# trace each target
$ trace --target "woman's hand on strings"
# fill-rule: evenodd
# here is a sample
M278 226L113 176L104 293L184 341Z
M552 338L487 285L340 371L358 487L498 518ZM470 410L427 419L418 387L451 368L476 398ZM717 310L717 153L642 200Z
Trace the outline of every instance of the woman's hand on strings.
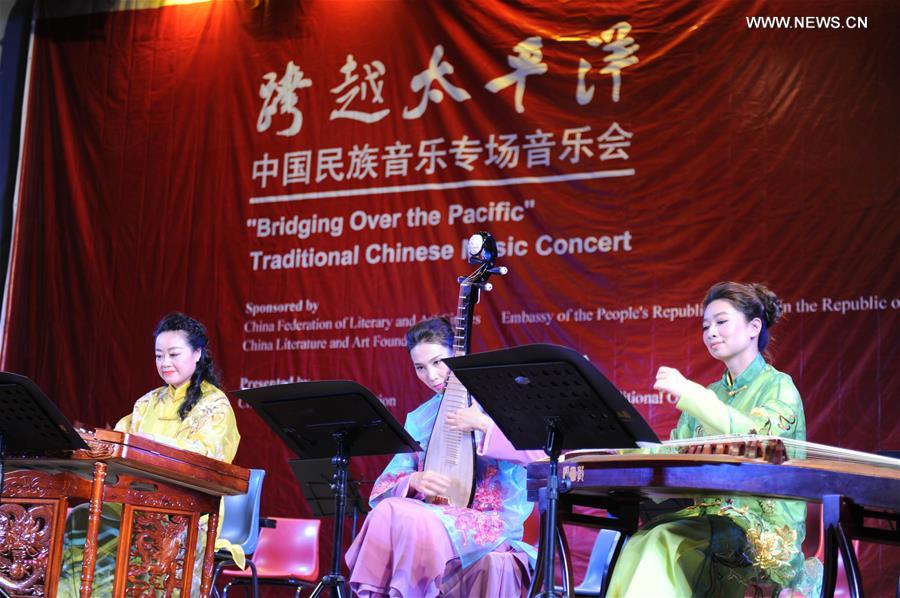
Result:
M678 399L682 396L691 382L684 377L677 369L663 366L658 369L653 389L660 391L661 395L669 395Z
M466 408L460 409L447 415L446 420L447 426L452 430L465 432L477 430L486 433L492 424L492 420L475 404Z
M450 490L451 484L451 479L447 476L436 472L426 471L419 471L411 474L409 485L412 489L427 496L434 496L446 494Z

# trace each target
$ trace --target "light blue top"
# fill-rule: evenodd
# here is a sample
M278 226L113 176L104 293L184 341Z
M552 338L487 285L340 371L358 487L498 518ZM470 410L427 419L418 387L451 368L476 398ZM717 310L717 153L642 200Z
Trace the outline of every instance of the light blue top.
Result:
M533 547L521 541L524 522L533 509L533 504L526 499L526 470L524 466L507 460L479 454L476 458L476 486L471 508L426 504L440 520L447 531L464 569L505 542L526 553L533 562L536 555ZM385 470L375 482L369 501L372 507L387 497L409 497L409 476L424 467L424 453L403 453L395 455ZM426 450L440 403L441 396L437 395L408 414L404 428ZM423 496L419 494L409 498L422 500Z

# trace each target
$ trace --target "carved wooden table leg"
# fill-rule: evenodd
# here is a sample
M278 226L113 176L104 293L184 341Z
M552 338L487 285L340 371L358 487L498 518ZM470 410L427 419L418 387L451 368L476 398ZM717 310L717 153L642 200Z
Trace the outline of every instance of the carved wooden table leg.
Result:
M82 598L91 598L96 563L100 523L107 466L105 462L97 461L94 466L89 513L88 528L84 547L80 594Z
M202 571L201 586L200 590L202 598L208 598L211 590L211 579L213 572L215 547L214 546L217 533L219 516L217 511L209 514L206 544Z

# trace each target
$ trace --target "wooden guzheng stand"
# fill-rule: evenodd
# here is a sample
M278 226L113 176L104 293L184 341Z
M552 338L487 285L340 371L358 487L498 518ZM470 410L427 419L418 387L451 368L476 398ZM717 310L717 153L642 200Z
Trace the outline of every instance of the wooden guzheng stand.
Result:
M89 449L30 459L7 456L0 515L0 538L5 538L0 554L0 589L13 596L55 596L60 573L63 533L68 508L89 500L90 513L81 578L81 597L90 597L94 577L102 502L123 503L114 587L114 596L169 596L179 590L182 597L190 596L195 548L202 515L209 515L201 588L202 597L209 596L220 497L247 492L249 470L137 436L108 430L89 432L79 432Z

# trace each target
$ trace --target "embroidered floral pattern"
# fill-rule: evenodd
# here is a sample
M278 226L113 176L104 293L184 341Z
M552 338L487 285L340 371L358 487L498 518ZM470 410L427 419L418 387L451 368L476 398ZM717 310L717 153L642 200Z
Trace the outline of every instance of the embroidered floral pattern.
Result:
M485 469L485 476L477 485L473 499L472 508L479 511L497 511L502 509L503 497L499 485L495 480L497 469L495 466L490 466Z
M499 513L495 511L479 511L472 509L448 509L455 518L455 528L468 540L481 545L493 544L499 540L503 531L504 525Z
M766 571L773 577L777 574L779 569L785 568L793 575L791 563L797 552L796 546L797 532L786 526L769 530L753 528L746 530L747 537L753 549L754 564Z
M196 404L189 414L186 422L188 431L186 433L192 436L198 434L203 427L208 426L214 426L224 421L229 406L227 398L221 396L205 402L206 397Z
M153 391L138 399L135 403L132 413L124 418L116 425L116 430L122 431L130 433L140 429L141 423L143 420L143 416L149 407L151 400L156 397Z
M795 575L794 562L799 552L797 531L786 525L779 527L775 526L770 522L775 508L775 502L770 499L756 499L756 509L747 504L737 505L734 499L709 498L698 502L683 511L692 515L720 515L729 517L744 529L750 548L749 555L761 578L767 578L785 587L789 585Z

